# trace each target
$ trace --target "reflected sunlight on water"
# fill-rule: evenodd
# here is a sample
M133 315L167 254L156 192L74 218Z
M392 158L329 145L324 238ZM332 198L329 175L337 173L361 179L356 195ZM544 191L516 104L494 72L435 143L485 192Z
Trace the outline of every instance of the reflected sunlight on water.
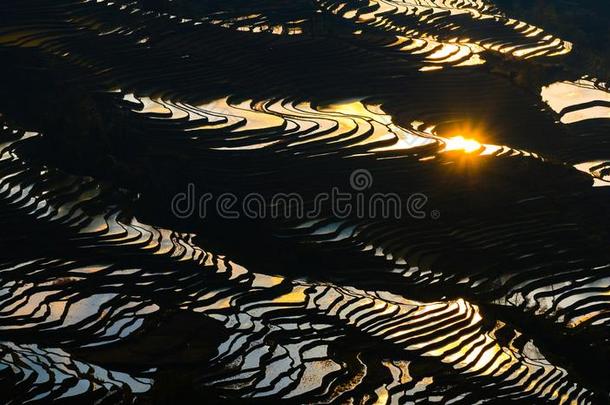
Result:
M566 81L553 83L548 86L542 87L541 92L542 99L556 112L561 115L561 121L564 125L586 120L600 118L610 118L610 93L602 88L605 83L596 83L590 80L585 79L581 79L573 82Z
M442 138L445 143L445 150L448 151L458 150L462 150L467 153L470 153L480 149L482 146L480 143L473 139L469 139L460 135L449 138Z

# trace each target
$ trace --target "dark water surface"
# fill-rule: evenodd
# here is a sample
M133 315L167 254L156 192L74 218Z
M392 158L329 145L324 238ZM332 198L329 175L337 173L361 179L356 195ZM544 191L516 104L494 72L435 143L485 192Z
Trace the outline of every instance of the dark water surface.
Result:
M512 403L610 404L610 111L609 6L594 1L428 0L190 0L3 0L0 9L0 403L256 403L449 404ZM338 192L349 198L351 211L332 198Z

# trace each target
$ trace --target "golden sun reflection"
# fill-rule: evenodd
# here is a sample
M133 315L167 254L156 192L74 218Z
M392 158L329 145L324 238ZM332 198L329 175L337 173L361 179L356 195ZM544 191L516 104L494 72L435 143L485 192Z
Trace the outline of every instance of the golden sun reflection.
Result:
M467 153L470 153L480 149L482 145L475 140L466 138L460 135L449 138L442 138L445 143L445 150L448 151L457 150L461 150Z

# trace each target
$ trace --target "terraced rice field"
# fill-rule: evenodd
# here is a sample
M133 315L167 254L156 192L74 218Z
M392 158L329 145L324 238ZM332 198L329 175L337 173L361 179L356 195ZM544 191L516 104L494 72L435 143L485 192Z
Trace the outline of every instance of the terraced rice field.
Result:
M513 17L507 9L488 0L2 0L0 8L0 403L162 404L167 403L500 404L610 404L610 82L579 65L577 49L588 46Z

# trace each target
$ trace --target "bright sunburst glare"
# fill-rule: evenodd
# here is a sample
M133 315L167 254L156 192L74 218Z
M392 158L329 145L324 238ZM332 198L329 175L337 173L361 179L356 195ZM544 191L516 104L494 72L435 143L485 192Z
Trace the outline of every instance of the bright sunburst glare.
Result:
M470 153L480 149L481 148L481 144L475 140L471 139L464 138L464 137L460 135L449 138L444 138L443 140L445 143L445 151L458 150L462 150L467 153Z

